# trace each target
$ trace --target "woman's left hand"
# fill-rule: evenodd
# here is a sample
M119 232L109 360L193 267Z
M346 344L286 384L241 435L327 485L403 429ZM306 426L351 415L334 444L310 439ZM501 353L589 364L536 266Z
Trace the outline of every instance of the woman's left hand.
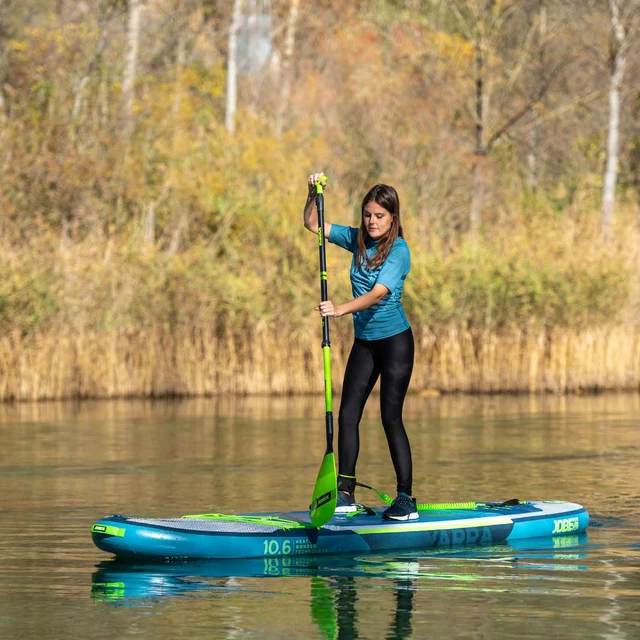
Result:
M332 301L323 301L316 307L316 311L318 311L322 317L338 317L341 315L338 310L338 306L334 305Z

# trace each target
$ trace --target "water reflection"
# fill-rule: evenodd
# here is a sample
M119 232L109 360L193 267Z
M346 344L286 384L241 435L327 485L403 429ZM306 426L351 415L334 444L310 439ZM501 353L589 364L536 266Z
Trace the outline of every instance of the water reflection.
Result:
M170 601L195 595L213 599L232 593L257 590L264 592L270 590L270 580L276 579L276 591L287 591L285 580L292 578L308 578L309 617L321 638L349 640L360 637L360 591L369 592L373 589L393 592L393 607L381 613L386 626L384 637L388 639L412 638L413 634L412 619L415 595L423 590L498 593L505 591L499 568L503 565L510 589L524 593L558 594L572 590L571 572L588 570L581 561L589 551L587 535L579 535L524 541L518 543L469 547L385 556L276 557L241 560L154 564L136 564L110 560L99 563L92 577L92 599L119 606L155 608ZM268 581L261 584L255 579Z
M341 576L333 578L312 577L310 606L312 619L323 639L350 640L360 637L358 625L359 619L357 582L353 576ZM416 580L411 578L395 578L390 582L395 598L395 606L384 637L390 640L398 640L412 637L412 622L413 600L417 587Z

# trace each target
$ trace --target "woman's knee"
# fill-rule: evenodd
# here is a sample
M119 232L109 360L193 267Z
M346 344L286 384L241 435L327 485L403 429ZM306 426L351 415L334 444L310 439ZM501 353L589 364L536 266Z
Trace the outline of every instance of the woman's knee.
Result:
M381 410L381 417L384 430L388 433L391 433L405 430L402 417L402 411L394 407L386 407Z

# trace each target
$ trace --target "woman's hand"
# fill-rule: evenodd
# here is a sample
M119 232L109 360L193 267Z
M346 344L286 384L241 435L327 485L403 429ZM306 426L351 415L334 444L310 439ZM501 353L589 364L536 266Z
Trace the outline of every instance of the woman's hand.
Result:
M309 195L311 197L316 195L316 184L322 177L326 177L324 173L320 172L321 173L315 173L310 175L308 179L308 183Z
M308 178L308 196L305 204L303 217L305 228L317 235L319 229L318 220L318 214L316 204L316 186L319 181L327 176L321 172L311 174ZM325 238L329 238L330 234L331 224L325 220L323 232Z
M339 317L343 315L340 309L340 305L334 305L332 301L323 301L316 307L316 311L318 311L322 317Z
M340 317L347 314L351 314L365 310L379 303L384 297L390 293L386 286L376 283L372 290L352 300L339 305L335 305L330 301L321 302L315 309L324 317Z

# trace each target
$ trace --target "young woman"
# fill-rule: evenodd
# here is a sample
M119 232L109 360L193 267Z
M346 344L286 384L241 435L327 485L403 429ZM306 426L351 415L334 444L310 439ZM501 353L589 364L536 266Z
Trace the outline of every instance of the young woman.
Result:
M356 466L359 450L359 425L366 401L379 377L381 417L397 478L397 498L383 514L384 519L409 520L418 518L415 500L411 498L412 486L412 463L410 446L402 419L402 409L413 369L414 351L413 335L402 306L401 297L404 281L410 269L410 253L402 232L398 194L392 186L378 184L369 191L362 202L362 215L360 229L324 222L324 238L354 254L350 271L353 299L340 305L329 301L321 302L316 309L324 317L339 317L349 313L353 315L355 338L345 371L338 425L338 453L339 463L338 486L338 508L355 504ZM315 172L308 179L309 192L304 212L304 226L314 233L318 233L318 220L315 202L316 183L324 174Z

